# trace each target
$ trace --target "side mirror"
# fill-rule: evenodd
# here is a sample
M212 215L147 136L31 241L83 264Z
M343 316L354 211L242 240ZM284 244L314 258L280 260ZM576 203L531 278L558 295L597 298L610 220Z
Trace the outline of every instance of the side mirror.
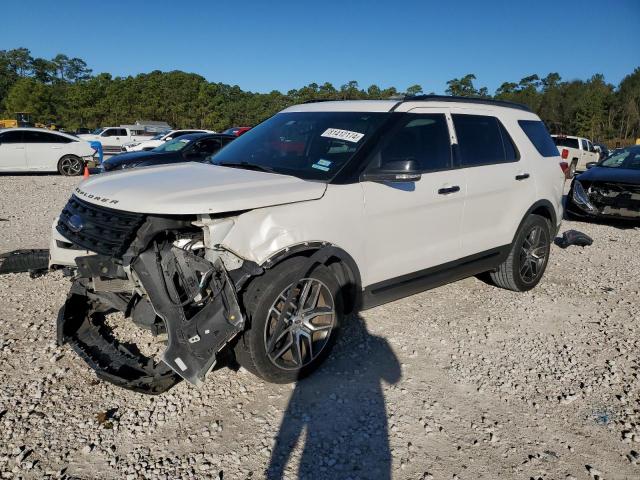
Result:
M398 160L400 161L387 162L380 168L371 169L363 173L361 177L361 181L386 182L414 182L421 179L421 173L415 160Z
M586 164L586 168L589 169L593 168L593 167L597 166L597 163L599 162L589 162Z

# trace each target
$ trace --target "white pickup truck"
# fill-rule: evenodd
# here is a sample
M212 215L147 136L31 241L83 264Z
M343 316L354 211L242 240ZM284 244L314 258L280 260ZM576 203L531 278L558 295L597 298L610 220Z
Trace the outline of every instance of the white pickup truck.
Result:
M123 144L134 142L143 142L151 139L155 133L145 131L141 129L137 130L122 126L120 127L105 127L97 129L91 134L82 134L77 136L83 140L90 141L98 141L102 144L104 153L108 155L111 154L121 153Z
M600 154L597 147L589 140L583 137L560 135L551 135L551 136L559 151L562 157L569 165L569 178L573 177L577 171L585 171L587 168L587 163L594 162L598 162L600 158Z

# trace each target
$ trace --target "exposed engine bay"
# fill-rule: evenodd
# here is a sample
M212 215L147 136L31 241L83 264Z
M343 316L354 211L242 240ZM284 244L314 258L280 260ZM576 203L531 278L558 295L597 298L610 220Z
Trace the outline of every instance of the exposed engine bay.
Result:
M246 272L247 265L236 257L227 261L234 269L232 278L222 258L229 252L204 247L212 241L209 226L220 222L215 218L201 223L194 219L147 216L140 218L123 218L123 213L71 199L59 219L58 230L75 243L100 254L76 257L77 270L69 296L58 317L57 339L59 344L69 343L97 373L100 378L135 391L155 394L164 392L182 379L198 385L215 365L219 351L243 329L244 323L236 292L249 275L260 271L258 266ZM119 342L105 321L105 315L118 310L135 324L167 339L166 348L159 359L146 357L134 346ZM84 223L83 228L73 233L74 221Z

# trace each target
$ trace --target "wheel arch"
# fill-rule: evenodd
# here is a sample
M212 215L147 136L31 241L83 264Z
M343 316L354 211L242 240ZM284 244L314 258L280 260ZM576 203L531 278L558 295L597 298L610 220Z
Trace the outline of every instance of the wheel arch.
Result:
M311 257L322 250L321 263L328 267L336 277L340 287L345 313L351 313L360 308L362 301L362 287L360 271L353 257L343 249L328 242L318 241L314 242L306 242L291 246L274 253L259 266L267 270L292 257Z
M513 237L512 243L514 242L516 237L527 217L533 214L541 216L550 221L552 230L550 234L555 235L557 232L558 225L557 220L557 215L555 209L550 201L545 199L537 200L533 205L532 204L523 216Z

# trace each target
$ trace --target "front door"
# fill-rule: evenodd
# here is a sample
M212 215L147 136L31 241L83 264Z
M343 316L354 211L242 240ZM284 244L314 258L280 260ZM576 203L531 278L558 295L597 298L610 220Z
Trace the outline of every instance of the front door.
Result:
M437 108L419 108L403 114L395 126L381 140L370 161L370 168L383 167L385 163L411 159L418 163L423 174L421 179L415 182L395 183L361 182L364 198L364 215L366 255L366 271L364 277L369 285L413 273L460 258L460 232L465 196L464 173L453 168L450 128L447 109Z

